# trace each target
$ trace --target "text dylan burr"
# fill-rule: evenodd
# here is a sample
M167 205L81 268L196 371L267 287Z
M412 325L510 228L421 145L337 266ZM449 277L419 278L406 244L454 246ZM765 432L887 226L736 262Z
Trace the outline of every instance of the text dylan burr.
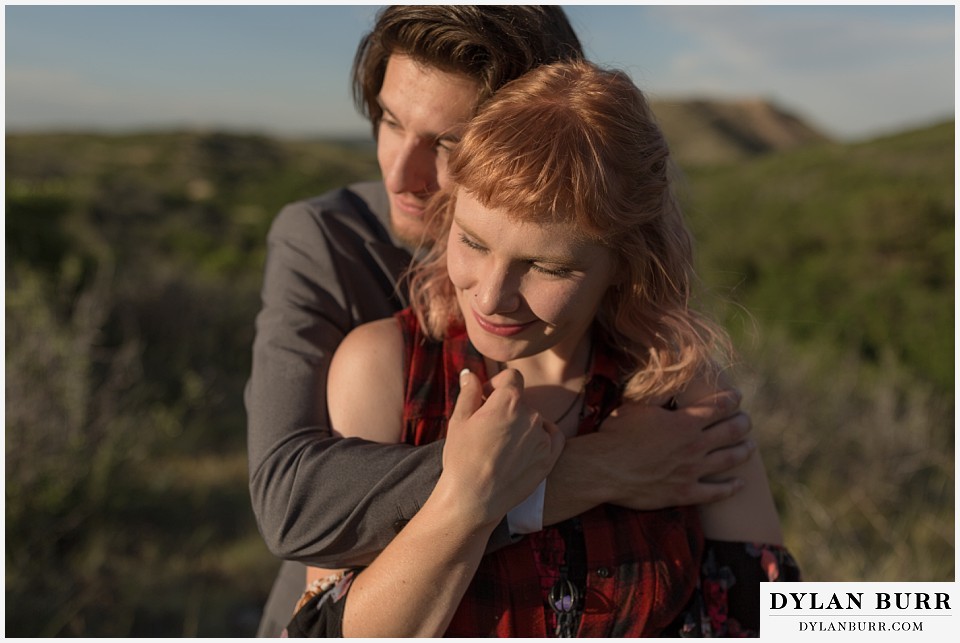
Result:
M864 592L832 593L828 595L821 595L816 592L771 592L771 610L791 609L806 610L859 610L864 608ZM920 592L874 592L871 601L867 603L868 607L880 610L950 610L950 594L941 592L932 593Z

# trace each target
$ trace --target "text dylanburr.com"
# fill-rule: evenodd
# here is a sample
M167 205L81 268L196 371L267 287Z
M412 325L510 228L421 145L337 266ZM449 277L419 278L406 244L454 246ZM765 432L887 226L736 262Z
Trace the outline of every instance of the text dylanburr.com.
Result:
M831 636L846 639L858 636L870 641L879 637L903 637L911 642L921 637L932 641L953 640L959 624L954 618L955 608L960 599L955 582L812 582L790 583L762 582L760 599L761 639L775 641L793 641Z

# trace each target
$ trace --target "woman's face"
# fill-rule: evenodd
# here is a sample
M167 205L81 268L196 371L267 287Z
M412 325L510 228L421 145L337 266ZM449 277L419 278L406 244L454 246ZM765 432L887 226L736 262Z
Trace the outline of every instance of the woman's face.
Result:
M537 224L512 221L505 211L485 208L467 192L459 190L447 250L448 270L471 342L485 357L504 362L553 349L561 358L569 359L593 321L605 293L614 282L614 259L607 248L579 237L571 224Z

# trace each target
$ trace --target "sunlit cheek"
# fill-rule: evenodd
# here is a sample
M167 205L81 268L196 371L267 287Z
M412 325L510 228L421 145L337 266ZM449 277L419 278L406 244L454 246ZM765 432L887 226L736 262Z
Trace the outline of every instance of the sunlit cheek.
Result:
M472 276L474 269L472 265L474 263L460 247L461 243L451 238L448 242L447 263L448 274L453 285L459 290L466 290L472 286L474 280Z
M385 177L389 174L397 154L397 137L389 128L381 124L378 131L377 146L377 159L383 176Z
M559 282L541 283L530 283L522 290L527 305L535 316L550 325L558 325L569 319L590 313L589 305L582 296L582 289L567 282ZM583 309L585 303L589 308Z

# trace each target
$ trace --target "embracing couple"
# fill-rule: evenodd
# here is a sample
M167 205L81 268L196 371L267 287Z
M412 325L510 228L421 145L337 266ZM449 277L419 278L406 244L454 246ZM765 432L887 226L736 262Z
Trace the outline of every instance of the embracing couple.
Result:
M372 123L384 182L355 185L285 207L271 229L247 404L251 494L260 529L272 551L287 561L274 587L259 634L269 636L717 636L757 634L759 626L759 581L798 579L797 565L786 550L764 469L736 392L723 376L731 355L724 330L691 308L692 241L675 195L669 149L643 94L625 74L588 63L562 9L556 6L420 6L385 8L357 51L353 69L354 99Z

